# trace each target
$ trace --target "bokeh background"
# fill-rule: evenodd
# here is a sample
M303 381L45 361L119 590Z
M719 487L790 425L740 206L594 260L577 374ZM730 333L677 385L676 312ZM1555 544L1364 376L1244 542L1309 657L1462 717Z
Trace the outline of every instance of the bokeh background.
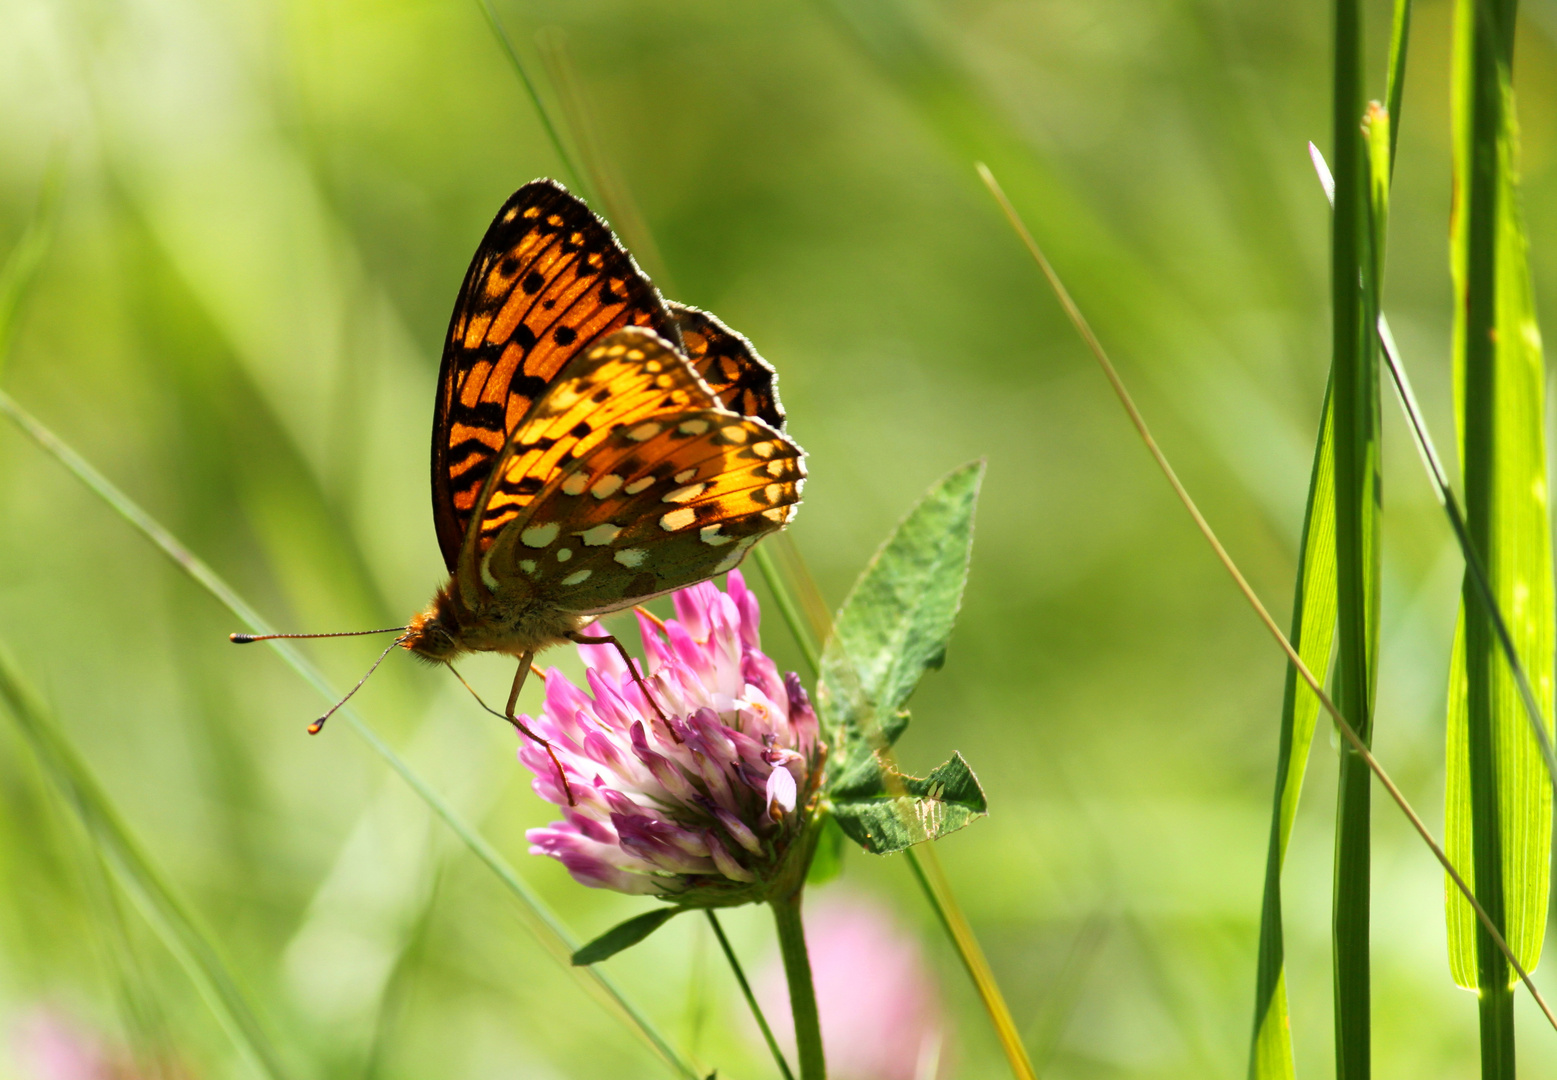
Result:
M569 136L605 166L639 220L617 222L668 296L715 310L771 359L812 475L793 535L831 604L922 489L968 458L989 459L967 603L945 668L922 685L902 756L919 769L961 750L988 789L991 816L939 845L947 868L1046 1076L1239 1077L1245 1069L1282 664L1168 491L972 169L991 163L1117 358L1174 463L1263 597L1285 612L1328 354L1327 211L1304 146L1329 144L1327 5L1188 0L861 0L736 4L707 0L498 0L495 9ZM53 169L59 180L50 248L19 314L3 384L284 627L323 631L400 623L441 579L426 492L428 426L440 341L463 270L490 216L514 187L564 168L475 1L5 0L0 6L0 248L19 241ZM153 858L223 945L297 1077L658 1077L659 1063L526 933L501 886L344 725L306 737L321 702L271 654L228 646L231 617L14 427L0 423L0 632ZM29 1080L18 1045L55 1023L117 1055L149 1040L191 1078L253 1076L183 971L128 901L109 919L71 818L7 718L0 722L0 1076ZM1377 751L1430 822L1441 823L1443 689L1460 566L1393 404L1386 403L1385 615ZM547 821L505 733L446 676L395 655L357 699L370 722L490 837L583 938L645 908L645 901L584 889L524 848L523 829ZM1449 2L1420 0L1416 9L1391 226L1386 306L1440 443L1449 447ZM1374 1043L1379 1077L1467 1076L1477 1060L1474 1000L1449 982L1439 870L1392 807L1375 799ZM703 925L686 918L609 966L673 1039L721 1077L771 1076ZM1300 1073L1330 1072L1328 912L1335 752L1321 729L1286 874L1289 982ZM1539 310L1557 312L1557 3L1527 0L1517 53L1525 191ZM851 854L836 889L873 899L921 941L946 1009L946 1077L1002 1076L990 1028L901 861ZM369 640L310 643L309 654L344 686L378 648ZM1521 1057L1536 1072L1557 1065L1557 1038L1521 998ZM771 947L765 912L728 915L734 943L755 971ZM1386 4L1372 3L1374 94L1381 95ZM507 666L472 661L466 674L500 698ZM771 607L766 641L790 668L800 659Z

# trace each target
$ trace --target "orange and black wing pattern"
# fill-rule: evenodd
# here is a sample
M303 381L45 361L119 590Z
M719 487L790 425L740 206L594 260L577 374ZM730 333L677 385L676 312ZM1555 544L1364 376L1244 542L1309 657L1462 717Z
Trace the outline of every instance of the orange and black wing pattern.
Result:
M479 519L462 555L462 580L473 586L477 578L494 594L510 590L568 612L595 614L615 610L733 569L757 539L786 525L798 506L805 474L801 449L766 422L727 410L681 354L648 330L629 328L614 333L568 366L513 437L484 489Z
M432 487L435 528L446 564L453 573L468 523L494 463L523 419L568 362L609 333L626 326L645 326L674 342L678 331L656 289L605 225L585 204L551 180L537 180L523 186L500 208L473 259L456 302L442 358L432 437Z
M685 354L725 407L735 413L758 418L776 430L784 431L785 415L777 394L775 369L758 355L747 338L726 326L710 313L671 301L665 302L680 331Z

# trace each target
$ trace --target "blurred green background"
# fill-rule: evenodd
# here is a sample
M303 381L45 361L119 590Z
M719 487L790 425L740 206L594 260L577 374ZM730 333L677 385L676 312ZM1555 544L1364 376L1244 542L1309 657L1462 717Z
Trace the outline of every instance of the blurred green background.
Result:
M992 816L939 846L1046 1076L1239 1077L1245 1068L1282 665L1181 511L972 170L989 160L1120 363L1170 457L1263 597L1284 613L1328 354L1327 212L1304 147L1330 140L1326 5L1090 0L818 0L806 4L547 0L496 7L536 78L564 51L591 134L655 239L638 253L668 296L714 310L772 360L812 477L793 534L832 605L916 494L965 459L989 458L968 598L945 670L925 681L901 752L911 768L963 752L987 788ZM490 216L514 187L563 168L476 3L387 0L220 4L195 0L6 0L0 7L0 247L20 239L53 161L62 169L52 244L19 318L3 384L285 628L327 630L399 623L442 579L426 490L428 432L439 345L462 273ZM234 620L10 424L0 424L0 632L159 865L221 941L300 1078L664 1076L654 1058L527 935L499 883L343 725L306 737L321 703L270 653L227 645ZM8 719L0 724L0 1076L18 1076L4 1034L41 1007L121 1044L136 1008L193 1077L251 1076L189 980L132 908L123 912L134 963L92 892L77 833ZM1387 404L1385 607L1376 750L1436 829L1441 821L1443 691L1460 565L1393 404ZM553 862L525 856L524 828L549 821L504 733L445 675L393 657L357 699L370 721L492 838L584 938L647 905L582 887ZM1449 448L1448 0L1416 6L1391 225L1386 307L1441 445ZM1447 976L1440 870L1391 806L1375 800L1374 1040L1379 1077L1467 1076L1477 1059L1474 1001ZM721 1077L769 1076L701 924L684 919L609 966L669 1034ZM1335 755L1322 728L1287 867L1288 965L1299 1073L1330 1072L1328 900ZM1557 312L1557 2L1527 0L1518 57L1525 196L1539 309ZM1005 1068L984 1016L900 860L850 855L844 882L889 903L923 937L952 1017L948 1076L1001 1076ZM381 647L368 640L310 644L309 654L346 686ZM1521 1059L1536 1072L1557 1067L1557 1039L1521 997ZM765 912L727 916L737 948L758 968L772 936ZM470 662L466 674L500 698L507 664ZM789 668L800 659L770 606L767 643ZM1374 95L1382 93L1385 5L1374 3Z

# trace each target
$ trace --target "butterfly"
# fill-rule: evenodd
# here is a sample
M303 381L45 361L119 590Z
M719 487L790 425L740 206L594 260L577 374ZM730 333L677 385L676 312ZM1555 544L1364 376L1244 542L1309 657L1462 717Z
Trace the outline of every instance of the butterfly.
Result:
M727 572L763 537L788 525L798 507L805 476L804 453L787 435L773 370L743 337L706 312L665 300L603 221L558 182L541 178L523 186L503 204L480 243L459 291L443 350L434 411L431 458L433 521L449 578L394 642L429 662L446 663L467 652L494 652L516 657L519 664L504 716L516 725L513 708L537 652L564 642L616 642L582 633L594 619Z

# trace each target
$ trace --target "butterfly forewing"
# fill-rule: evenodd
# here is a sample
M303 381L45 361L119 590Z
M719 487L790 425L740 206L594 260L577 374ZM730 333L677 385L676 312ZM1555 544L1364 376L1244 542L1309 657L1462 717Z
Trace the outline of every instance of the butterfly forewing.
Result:
M574 364L540 402L506 452L482 519L482 529L496 534L481 563L484 582L540 596L564 610L582 613L613 610L731 569L758 538L785 525L799 500L804 473L800 449L764 421L724 410L681 356L646 331L620 330Z
M740 415L757 417L780 432L784 429L785 415L778 399L775 370L758 355L748 339L726 326L710 313L666 300L666 305L681 334L685 353L694 367L727 409Z
M524 186L499 210L469 268L453 314L443 356L433 430L432 465L434 515L440 546L452 572L471 515L495 462L512 433L568 362L603 336L623 326L646 326L671 339L678 332L658 293L600 219L581 202L552 181L538 180Z

